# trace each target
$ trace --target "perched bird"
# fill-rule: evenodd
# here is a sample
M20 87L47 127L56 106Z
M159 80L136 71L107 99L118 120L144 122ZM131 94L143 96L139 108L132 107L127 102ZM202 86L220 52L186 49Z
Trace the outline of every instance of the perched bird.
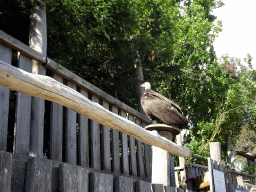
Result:
M141 97L141 103L142 107L148 118L154 121L159 119L168 125L172 125L177 127L180 128L187 128L188 120L183 114L180 108L175 102L171 100L152 90L149 82L146 82L140 86L145 88L145 91Z

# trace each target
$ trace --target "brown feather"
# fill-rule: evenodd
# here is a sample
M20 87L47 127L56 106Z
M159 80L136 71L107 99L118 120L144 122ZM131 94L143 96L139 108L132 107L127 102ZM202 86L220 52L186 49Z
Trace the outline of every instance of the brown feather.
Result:
M155 117L161 120L165 123L169 125L183 125L189 123L188 119L184 116L179 106L173 101L150 89L146 89L144 93L141 98L141 104L147 116L151 119Z

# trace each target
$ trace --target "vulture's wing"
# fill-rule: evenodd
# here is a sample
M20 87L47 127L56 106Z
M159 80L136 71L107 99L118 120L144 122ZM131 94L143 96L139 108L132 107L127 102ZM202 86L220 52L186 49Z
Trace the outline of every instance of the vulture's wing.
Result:
M150 92L152 95L153 96L165 101L170 105L171 105L177 109L181 114L182 112L179 106L173 101L158 93L152 90L150 90Z
M153 115L158 118L160 119L167 124L187 124L188 122L187 118L185 117L181 111L180 107L174 102L171 100L152 90L147 90L146 93L146 98L147 96L146 102L148 102L145 108L146 108L146 114Z

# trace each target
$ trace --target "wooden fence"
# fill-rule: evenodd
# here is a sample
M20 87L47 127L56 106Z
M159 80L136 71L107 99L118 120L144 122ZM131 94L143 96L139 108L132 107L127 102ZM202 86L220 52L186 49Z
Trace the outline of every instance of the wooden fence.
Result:
M105 122L111 125L111 121L107 118L101 119L102 124L92 120L76 112L57 103L39 98L40 94L32 96L0 86L0 134L1 168L0 187L5 191L68 191L70 187L78 191L127 191L148 191L151 187L152 153L151 146L140 141L131 136L105 126ZM0 64L22 74L24 78L19 81L25 81L26 77L35 74L39 74L37 81L52 81L44 77L48 76L58 81L48 85L58 87L60 91L66 90L70 91L75 90L95 103L120 117L122 123L133 122L142 128L151 122L147 117L114 98L68 70L62 67L49 58L45 58L39 53L0 30ZM176 187L157 185L152 185L153 191L173 191ZM173 145L165 139L150 133L150 137L158 138L168 149L172 150ZM12 76L8 73L0 76L0 80L4 82L3 78ZM7 84L11 84L11 80L6 80ZM13 66L22 70L17 71ZM22 87L14 90L22 90ZM15 78L19 79L17 73ZM47 97L42 93L43 97Z
M237 172L232 170L224 169L225 173L226 184L227 192L235 192L235 190L248 191L249 191L250 187L242 186L240 186L238 180L238 176L242 176L242 179L245 181L250 184L255 185L255 180L256 176L254 175L250 175L245 173ZM201 178L204 173L208 172L209 168L209 166L207 166L196 164L186 162L185 165L185 167L186 179L193 178L200 178L199 180L202 180L202 178ZM220 169L218 163L214 161L212 163L212 168L218 170ZM185 168L180 167L176 167L175 169L177 174L177 170L182 170ZM222 165L222 169L223 171L223 167ZM202 181L198 181L199 183Z

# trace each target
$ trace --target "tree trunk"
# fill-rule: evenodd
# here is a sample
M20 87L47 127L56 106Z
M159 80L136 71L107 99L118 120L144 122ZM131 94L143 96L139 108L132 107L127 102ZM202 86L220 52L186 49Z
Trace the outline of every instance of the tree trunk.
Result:
M144 89L140 87L143 83L144 82L143 71L140 58L140 55L138 51L136 51L134 65L136 76L137 78L136 89L138 97L138 111L141 113L145 114L145 113L141 105L140 99L144 91ZM135 35L131 36L130 37L130 38L132 42L132 46L134 46L136 43L137 36Z

